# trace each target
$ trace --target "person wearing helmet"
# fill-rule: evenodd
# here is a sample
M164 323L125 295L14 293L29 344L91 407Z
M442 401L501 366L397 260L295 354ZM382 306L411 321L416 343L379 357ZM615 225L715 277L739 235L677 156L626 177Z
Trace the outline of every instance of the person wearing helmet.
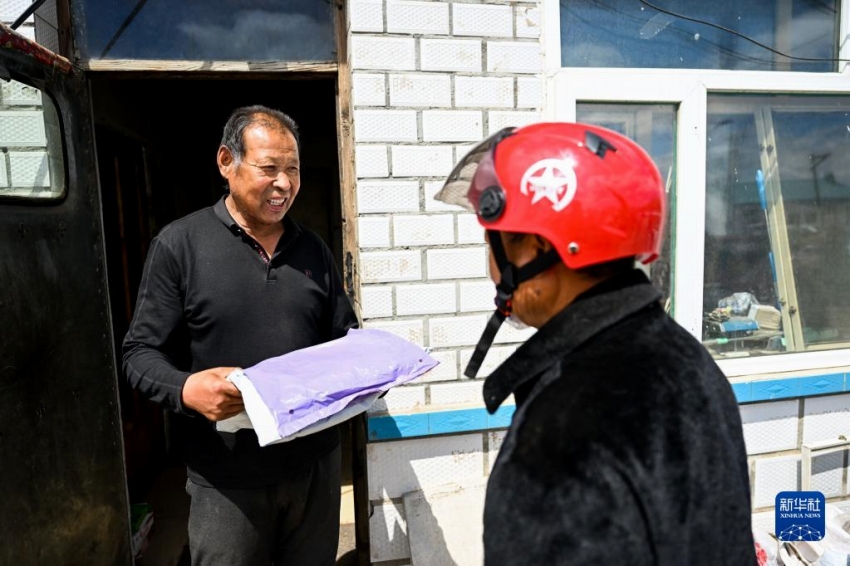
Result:
M661 250L666 206L663 182L649 155L633 141L613 131L581 123L540 123L501 131L475 146L455 168L435 198L476 212L490 247L490 273L496 285L496 309L464 373L474 378L503 320L539 329L484 381L483 396L490 414L513 394L517 409L488 481L484 512L485 565L567 564L751 566L757 562L752 534L749 475L739 409L729 382L701 344L663 311L660 293L636 264L653 262Z

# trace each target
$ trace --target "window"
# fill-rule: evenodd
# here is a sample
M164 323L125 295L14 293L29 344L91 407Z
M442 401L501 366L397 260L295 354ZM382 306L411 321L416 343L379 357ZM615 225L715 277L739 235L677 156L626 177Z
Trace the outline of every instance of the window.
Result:
M0 197L19 197L42 200L61 198L65 192L65 171L63 157L61 129L58 114L52 100L38 89L23 83L13 80L6 82L0 81Z
M204 2L170 2L163 0L152 0L148 2L133 2L105 0L85 0L73 4L79 24L75 26L75 38L83 61L103 59L179 60L184 61L250 61L254 62L303 61L334 61L336 48L333 18L333 3L323 0L267 0L263 2L234 2L226 0L211 0Z
M716 0L712 2L695 2L691 0L653 0L649 2L633 0L561 0L562 64L567 67L602 67L782 70L828 72L837 69L834 61L811 61L805 59L831 59L837 57L838 0L820 0L816 2L805 0ZM780 52L800 59L784 57L758 46L743 37L750 38ZM734 31L739 35L713 26L718 26ZM669 12L685 16L677 18Z
M704 344L717 356L756 355L850 345L850 295L845 291L850 277L850 97L758 96L713 95L708 97L706 213L705 236Z
M673 312L671 291L672 287L672 276L671 237L673 216L670 212L675 205L675 158L674 160L677 108L673 105L651 104L620 104L582 103L577 105L576 113L578 121L596 124L618 132L636 141L650 154L666 183L668 203L664 243L660 257L648 267L648 275L663 293L666 311Z
M850 295L843 291L850 276L850 84L847 79L850 45L838 42L850 32L850 9L839 1L757 0L753 3L698 3L681 0L543 0L546 67L551 71L547 111L551 120L586 121L621 131L646 148L668 180L668 224L663 256L651 276L669 299L671 315L706 346L728 376L844 366L850 349ZM653 10L649 5L728 28L724 30ZM741 38L742 34L768 47L799 59L784 57Z

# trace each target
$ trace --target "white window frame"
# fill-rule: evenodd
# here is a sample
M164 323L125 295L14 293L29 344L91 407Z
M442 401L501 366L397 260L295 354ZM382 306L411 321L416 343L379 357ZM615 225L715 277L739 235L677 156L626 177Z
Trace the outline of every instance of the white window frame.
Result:
M821 73L777 71L751 71L696 69L661 69L561 67L560 0L541 0L545 84L544 118L555 121L575 121L577 102L674 104L678 106L677 121L675 239L673 263L675 319L698 339L702 338L702 306L704 266L707 102L709 94L727 93L766 94L850 94L850 64L842 62L839 72ZM791 372L846 366L850 360L850 348L831 350L820 350L744 358L716 360L726 375L732 377ZM850 60L850 0L841 0L839 58Z

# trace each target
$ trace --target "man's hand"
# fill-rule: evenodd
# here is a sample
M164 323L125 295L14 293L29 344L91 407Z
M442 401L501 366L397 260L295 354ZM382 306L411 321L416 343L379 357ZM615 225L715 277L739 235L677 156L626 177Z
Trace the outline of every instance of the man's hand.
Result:
M196 411L211 421L219 421L234 416L244 410L244 406L241 393L235 385L225 379L235 367L217 367L192 374L187 378L182 391L182 401L185 406Z

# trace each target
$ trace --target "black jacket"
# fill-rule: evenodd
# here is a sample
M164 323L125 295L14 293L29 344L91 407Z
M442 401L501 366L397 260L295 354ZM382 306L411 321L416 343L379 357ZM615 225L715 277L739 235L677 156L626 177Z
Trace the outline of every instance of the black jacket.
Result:
M488 483L484 517L485 562L488 566L581 564L588 565L752 566L756 561L752 536L749 477L739 409L729 382L701 344L662 311L659 293L638 270L594 287L548 322L486 380L484 399L491 413L513 392L518 406Z

